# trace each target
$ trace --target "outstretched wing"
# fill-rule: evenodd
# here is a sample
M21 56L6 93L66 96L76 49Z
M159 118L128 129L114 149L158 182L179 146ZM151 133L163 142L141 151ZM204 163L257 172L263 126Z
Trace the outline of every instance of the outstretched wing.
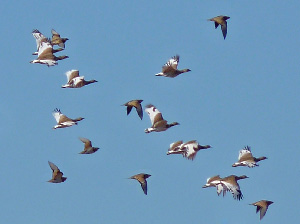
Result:
M92 144L90 140L86 138L79 137L80 140L85 144L85 148L93 147L92 146Z
M64 74L67 76L68 84L70 84L71 80L76 77L79 77L79 71L77 70L71 70L69 71L68 71Z
M183 155L185 157L190 160L194 160L195 157L197 152L198 152L198 145L197 141L193 140L191 141L190 141L184 144L181 148L184 148L185 149Z
M226 38L227 32L227 23L225 20L223 25L221 25L221 27L224 39Z
M58 124L62 115L63 117L63 115L60 110L61 109L56 108L53 112L54 113L52 113L54 117L57 122Z
M146 196L147 194L147 181L146 180L143 182L141 182L141 186Z
M56 170L59 170L59 168L53 163L49 161L48 162L48 163L53 172Z
M151 121L152 125L155 123L160 121L163 120L162 114L160 112L154 105L150 104L148 105L147 105L145 110L149 116Z
M238 160L240 162L247 161L251 161L253 160L253 156L252 154L249 146L246 146L245 148L239 151L239 155Z
M40 57L43 53L43 56L45 56L49 54L50 54L54 53L51 51L53 51L53 47L49 41L48 40L44 40L40 43L40 47L38 49L38 57Z
M162 68L162 72L164 73L168 73L173 71L176 70L177 70L177 68L179 61L179 55L177 55L175 56L170 59L165 64Z
M39 51L39 48L41 44L42 40L47 40L47 39L39 30L35 29L32 31L32 34L36 41L37 47L37 51Z

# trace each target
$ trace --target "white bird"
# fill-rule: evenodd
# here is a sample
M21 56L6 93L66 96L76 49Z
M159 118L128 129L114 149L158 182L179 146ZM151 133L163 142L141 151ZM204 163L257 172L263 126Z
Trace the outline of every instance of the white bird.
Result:
M211 148L211 146L209 145L203 145L205 146L199 145L199 144L196 140L192 140L187 142L182 145L180 150L183 151L182 155L189 160L194 160L194 159L196 156L197 152L203 149Z
M260 166L256 163L262 160L264 160L268 158L266 157L258 157L260 158L253 157L251 150L249 146L246 146L246 147L239 151L238 162L234 163L232 166L232 167L243 166L249 166L247 167L252 168L256 166Z
M85 81L84 76L79 76L79 71L77 70L70 70L65 73L67 77L67 84L63 85L62 88L80 88L86 85L97 82L96 80Z
M177 122L175 122L168 124L166 120L164 120L160 111L153 105L149 104L150 105L147 105L145 110L149 116L152 124L151 128L149 128L145 129L145 133L149 133L155 131L155 132L159 132L164 131L171 127L180 124Z
M66 115L62 114L60 110L56 108L53 113L53 115L56 121L57 121L57 125L54 126L53 129L69 127L75 125L77 125L77 122L82 120L85 118L78 117L80 118L72 119L68 118Z

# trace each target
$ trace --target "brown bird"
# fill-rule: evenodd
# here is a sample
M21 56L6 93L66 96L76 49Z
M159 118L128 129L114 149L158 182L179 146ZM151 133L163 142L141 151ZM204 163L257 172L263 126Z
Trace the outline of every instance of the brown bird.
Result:
M58 109L56 108L53 113L53 115L57 122L57 125L54 126L53 129L69 127L75 125L77 125L77 122L82 120L85 119L81 117L74 119L69 118L65 115L61 113L60 109Z
M173 122L169 124L168 124L166 120L164 120L162 115L160 111L153 105L149 104L150 105L147 105L145 110L149 116L152 124L151 128L149 128L145 129L145 133L149 133L155 131L155 132L159 132L164 131L173 126L179 125L179 123L177 122Z
M269 205L270 205L274 202L266 200L262 200L251 204L249 205L253 205L256 206L256 212L257 214L259 210L260 212L260 221L263 218L266 213L267 210Z
M53 29L51 30L52 34L51 44L53 45L57 45L63 48L65 48L65 42L70 39L66 38L61 38L59 33L58 33Z
M56 165L49 161L48 160L49 165L52 170L53 174L52 172L52 179L47 182L55 183L59 183L64 182L67 178L68 177L63 177L63 174Z
M155 74L157 76L161 76L173 78L179 75L180 74L191 71L190 69L186 69L178 70L177 68L179 61L179 55L177 55L173 57L167 62L165 64L162 68L162 72Z
M215 25L215 29L216 28L220 25L221 25L221 29L223 34L224 40L225 40L227 33L227 23L226 19L227 20L231 17L221 15L210 19L207 20L210 21L214 21Z
M80 154L91 154L96 152L96 150L97 152L99 148L97 147L92 147L92 144L90 140L89 139L80 137L79 139L84 143L84 149L81 153L80 151Z
M122 105L122 106L126 106L127 108L127 115L129 115L133 107L135 107L138 114L141 120L142 120L143 116L143 112L141 102L143 102L143 100L132 100L128 102Z
M140 183L143 190L146 196L147 194L147 183L146 179L150 177L152 175L148 174L141 173L130 177L129 179L134 179L138 181Z
M90 80L88 81L84 79L84 76L79 76L79 71L77 70L70 70L65 73L67 77L67 84L63 85L62 88L80 88L86 85L88 85L92 83L99 82L95 80Z
M221 179L220 182L226 187L227 191L229 191L233 194L233 198L237 200L239 200L243 199L243 195L240 189L240 187L237 181L241 179L249 178L245 175L239 176L232 175Z
M238 162L237 162L232 165L232 167L243 166L249 166L247 167L252 168L256 166L260 166L256 163L262 160L264 160L268 158L266 157L261 157L257 158L252 156L251 150L249 146L246 146L246 147L239 151L239 153Z

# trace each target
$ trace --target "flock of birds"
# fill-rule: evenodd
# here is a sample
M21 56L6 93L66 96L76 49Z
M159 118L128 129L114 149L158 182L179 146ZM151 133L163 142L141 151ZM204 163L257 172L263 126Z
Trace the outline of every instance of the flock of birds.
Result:
M30 63L37 63L44 64L48 66L52 66L57 65L57 61L67 59L69 56L56 56L53 54L65 50L65 42L69 39L60 37L59 33L52 29L52 39L48 38L36 29L31 32L36 41L37 47L37 51L32 54L37 55L37 59L30 61ZM245 175L240 176L232 175L222 178L218 175L208 178L203 188L212 187L216 187L217 195L225 195L228 191L232 193L234 199L239 200L243 199L243 195L237 180L249 178ZM195 140L185 142L179 141L170 144L167 155L174 154L180 154L188 160L194 160L198 151L212 147L209 145L201 145ZM161 132L180 124L177 122L168 123L163 117L161 112L152 104L147 104L144 111L150 116L152 127L145 129L145 133L157 132ZM232 167L245 166L252 168L258 166L259 161L267 159L266 157L261 157L257 158L253 156L250 147L248 146L239 151L238 161L233 164ZM180 57L177 55L167 61L163 66L162 71L154 75L173 78L183 73L191 71L190 69L177 69ZM66 72L67 82L62 88L79 88L97 82L96 80L85 80L83 76L79 76L79 70L71 70ZM63 114L57 107L52 113L57 123L52 129L71 127L85 118L80 117L72 119ZM52 170L52 178L47 182L56 183L60 183L66 181L67 177L63 177L63 172L53 163L48 161L49 165ZM128 116L134 107L137 113L141 120L143 119L143 111L141 103L144 101L143 100L132 100L122 105L127 107L127 114ZM220 25L224 39L225 40L227 33L227 20L231 17L225 16L218 16L207 20L215 22L215 29ZM256 212L260 212L260 220L264 217L269 205L274 202L266 200L261 200L251 204L257 207ZM152 175L141 173L129 177L129 179L134 179L139 182L145 195L147 195L147 179ZM88 138L79 138L84 144L84 150L79 154L91 154L97 152L99 148L92 146L92 143ZM53 48L57 45L60 48Z

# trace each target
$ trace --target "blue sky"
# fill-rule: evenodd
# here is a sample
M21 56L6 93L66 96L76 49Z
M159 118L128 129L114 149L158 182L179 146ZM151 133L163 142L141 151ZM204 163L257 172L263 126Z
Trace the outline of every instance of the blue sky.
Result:
M214 223L259 223L259 215L254 213L256 208L247 204L263 199L274 201L261 223L291 223L298 220L298 197L294 198L300 184L298 158L300 154L297 147L299 142L299 59L300 31L297 27L296 16L299 12L300 2L269 1L249 1L156 1L100 1L67 1L59 2L27 1L21 4L17 1L7 1L0 9L2 17L1 66L2 82L0 90L2 124L0 130L2 142L1 165L1 194L0 215L3 223L111 223ZM30 54L37 49L31 31L37 29L50 38L52 28L68 39L65 50L56 55L69 55L68 59L61 61L55 67L28 63L36 57ZM178 121L180 125L160 133L145 134L143 130L151 126L149 117L145 113L142 122L134 111L127 117L125 107L119 106L132 99L144 99L143 106L149 103L154 104L168 121ZM222 176L246 174L249 178L239 182L245 199L236 202L230 194L218 197L215 189L201 189L207 178L218 174ZM203 145L210 144L212 149L200 151L194 161L189 161L178 155L165 155L170 143L180 140L187 141L194 139ZM251 146L254 156L268 156L267 160L260 162L260 166L252 169L244 167L234 168L230 165L237 160L238 151L246 145ZM178 68L188 68L192 70L173 79L154 76L165 62L176 53L181 56ZM65 71L76 69L88 79L95 79L99 82L79 89L60 89L66 82ZM52 131L55 121L51 112L58 107L63 113L72 118L80 116L85 118L78 126ZM52 184L45 182L51 178L48 160L56 164L68 179L63 184ZM229 16L227 37L224 42L220 28L215 30L213 23L206 20L221 14ZM144 195L138 182L126 178L141 172L152 174L148 181L148 196ZM92 155L78 155L84 146L77 137L88 137L100 150Z

